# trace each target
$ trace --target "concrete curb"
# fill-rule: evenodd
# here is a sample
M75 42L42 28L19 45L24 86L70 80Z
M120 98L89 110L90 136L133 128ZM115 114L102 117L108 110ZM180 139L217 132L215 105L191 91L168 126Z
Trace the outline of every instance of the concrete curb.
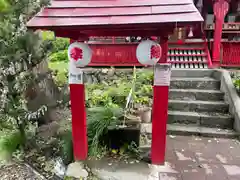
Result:
M224 70L222 70L221 73L222 74L221 79L221 92L222 90L225 94L224 99L229 105L229 112L233 115L234 119L234 130L240 133L240 98L236 91L235 87L234 86L230 75L228 71Z

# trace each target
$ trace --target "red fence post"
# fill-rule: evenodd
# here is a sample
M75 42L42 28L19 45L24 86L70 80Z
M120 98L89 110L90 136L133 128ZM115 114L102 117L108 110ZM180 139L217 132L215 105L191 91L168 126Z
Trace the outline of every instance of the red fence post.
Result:
M87 158L88 151L87 130L86 116L85 103L85 87L83 81L83 72L80 68L76 68L75 65L70 62L69 65L69 76L70 96L71 105L72 121L72 134L73 148L75 160L86 160ZM73 42L72 40L71 43Z
M152 130L152 135L151 156L151 160L153 164L164 164L165 160L166 140L167 123L168 115L168 95L169 91L170 75L171 71L170 69L171 65L166 63L167 61L167 57L168 49L167 42L168 40L166 36L165 38L161 39L162 53L163 51L162 57L159 61L165 63L156 65L154 75L153 97L153 101Z
M85 105L85 97L84 84L70 84L70 98L71 102L72 122L72 131L73 147L75 160L86 160L88 152L87 132L86 116Z

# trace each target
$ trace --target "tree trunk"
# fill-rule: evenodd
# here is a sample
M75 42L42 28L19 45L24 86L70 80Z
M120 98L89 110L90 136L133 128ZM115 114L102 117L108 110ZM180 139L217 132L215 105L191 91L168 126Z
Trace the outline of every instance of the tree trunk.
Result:
M32 70L35 75L41 75L41 77L33 86L29 87L26 93L26 96L28 101L27 105L29 110L32 111L37 111L41 106L46 105L48 108L48 110L44 117L38 120L39 125L40 124L44 124L50 122L54 120L54 117L51 117L51 113L56 106L59 99L60 93L56 84L55 84L53 79L50 73L50 69L48 68L48 64L47 60L44 60Z

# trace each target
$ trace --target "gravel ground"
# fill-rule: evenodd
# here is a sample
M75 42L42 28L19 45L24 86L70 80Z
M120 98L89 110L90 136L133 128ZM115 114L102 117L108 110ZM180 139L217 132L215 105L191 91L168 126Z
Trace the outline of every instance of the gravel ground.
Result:
M0 179L3 180L42 180L46 179L40 176L42 175L38 175L32 168L27 166L27 165L21 163L17 163L15 162L10 165L4 167L0 167Z

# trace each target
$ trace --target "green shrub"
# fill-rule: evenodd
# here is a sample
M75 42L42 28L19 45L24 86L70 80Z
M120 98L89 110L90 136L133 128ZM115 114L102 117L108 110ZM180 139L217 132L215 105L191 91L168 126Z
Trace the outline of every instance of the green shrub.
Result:
M41 34L43 40L55 40L55 37L54 32L50 31L42 31Z
M50 31L42 31L42 39L44 40L48 40L52 41L53 45L53 47L52 52L55 53L59 51L66 50L68 47L70 43L70 40L67 38L63 38L55 37L54 33Z
M71 130L68 130L66 131L62 134L60 136L61 141L60 144L61 147L60 148L61 157L63 158L64 164L68 164L72 162L73 162L74 158L73 149L72 137L72 133Z
M98 156L100 152L104 149L105 145L104 142L106 134L107 135L109 127L115 127L119 122L120 117L124 114L123 113L122 109L118 108L102 107L94 107L96 108L92 108L88 109L87 114L87 119L88 137L89 151L89 155L94 157Z
M66 61L67 63L68 59L67 50L63 50L56 52L50 55L49 58L50 62L55 62Z
M124 81L120 84L112 84L111 86L107 86L104 84L93 84L87 85L86 92L86 97L87 107L103 106L114 107L124 107L126 103L126 99L130 91L132 85L128 82L124 82Z
M108 132L109 127L115 127L118 123L119 125L119 120L122 115L122 109L118 108L100 107L94 107L96 108L91 108L87 109L87 123L88 143L89 155L92 157L101 157L102 153L106 152L105 137L105 136ZM70 163L74 160L73 147L72 138L72 134L71 129L67 129L60 134L59 133L60 143L60 154L63 159L65 164L69 164Z
M60 61L56 61L58 62L49 62L48 67L49 65L49 67L54 73L54 79L57 85L61 87L65 85L68 81L68 62Z
M152 85L153 79L153 71L151 71L147 69L148 70L144 69L139 69L136 73L136 86L141 86L142 84L151 85Z
M240 92L240 74L237 72L230 72L231 77L233 81L233 83L237 91Z
M19 132L3 132L2 134L1 132L0 143L0 159L3 160L7 159L11 157L13 153L14 152L23 144L23 140L22 137Z
M4 12L5 11L9 8L9 4L8 4L7 0L0 0L0 12Z
M237 91L240 92L240 76L238 77L233 80L234 86L235 86Z
M56 81L57 86L62 87L68 82L68 80L67 73L65 72L57 72L56 76L54 77L55 83Z
M56 38L55 42L54 40L53 43L53 52L58 52L63 50L67 50L69 45L70 45L70 40L66 38Z

